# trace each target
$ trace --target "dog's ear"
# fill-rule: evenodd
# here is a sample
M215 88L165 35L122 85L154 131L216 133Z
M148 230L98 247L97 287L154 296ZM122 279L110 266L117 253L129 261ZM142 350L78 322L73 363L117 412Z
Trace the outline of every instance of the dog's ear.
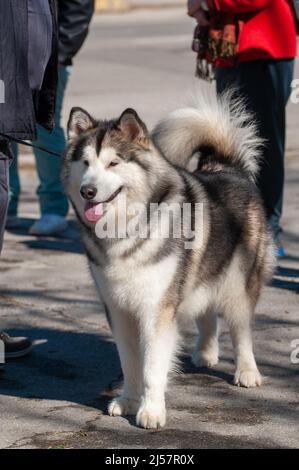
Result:
M148 141L149 137L148 131L145 124L143 122L139 117L137 113L134 109L128 108L122 114L119 119L117 123L117 128L123 133L125 137L132 141L143 141L144 143Z
M67 127L67 133L68 141L78 137L81 134L95 127L97 122L90 116L88 112L79 107L73 107L71 110L69 119Z

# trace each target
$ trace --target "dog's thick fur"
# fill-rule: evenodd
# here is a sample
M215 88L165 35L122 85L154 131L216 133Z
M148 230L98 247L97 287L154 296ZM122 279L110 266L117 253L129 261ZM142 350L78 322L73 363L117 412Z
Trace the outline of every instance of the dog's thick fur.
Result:
M127 109L118 120L97 121L81 108L73 108L68 125L69 143L63 170L64 184L81 226L83 239L92 274L101 297L106 306L119 353L124 376L124 389L122 395L110 402L109 415L137 414L137 424L146 428L157 428L166 425L165 392L168 373L174 361L178 343L177 323L180 317L189 315L195 318L200 333L192 358L196 366L216 366L218 358L217 316L222 315L228 323L234 347L236 368L234 382L245 387L253 387L261 384L261 376L256 365L252 346L251 323L255 307L262 287L271 277L274 265L273 249L267 228L263 207L254 183L257 172L260 143L254 125L244 111L243 106L226 95L218 100L201 99L197 108L180 109L161 121L150 135L135 111ZM201 242L186 250L184 238L164 237L139 238L131 235L125 238L105 239L96 237L94 225L84 217L84 201L79 190L89 185L97 190L92 202L103 203L104 213L116 209L117 203L126 197L127 203L141 202L146 205L156 203L159 207L164 203L191 204L194 220L196 203L203 203L203 218L201 226L194 229L202 231ZM197 170L189 170L196 164ZM150 224L148 218L143 223Z

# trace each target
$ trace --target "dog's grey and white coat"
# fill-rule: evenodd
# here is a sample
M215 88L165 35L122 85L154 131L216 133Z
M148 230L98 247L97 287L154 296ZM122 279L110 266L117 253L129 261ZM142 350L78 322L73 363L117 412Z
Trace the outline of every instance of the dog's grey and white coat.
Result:
M253 124L240 103L233 102L227 94L221 100L201 98L197 107L177 110L159 123L151 134L134 110L128 109L118 119L110 121L97 121L81 108L72 108L68 126L69 144L64 163L63 180L81 226L83 240L94 280L107 309L118 350L124 375L124 387L122 395L110 402L109 415L137 414L137 424L146 428L164 427L166 418L165 395L168 373L174 363L178 345L177 323L183 315L195 318L199 331L199 336L192 359L196 366L215 366L218 360L217 316L222 315L229 325L235 353L235 384L250 387L261 385L261 378L253 354L251 324L254 311L262 286L271 278L274 264L273 250L261 201L253 181L257 173L260 142ZM191 218L195 221L197 204L203 204L203 218L200 228L195 223L193 228L201 232L200 242L186 250L185 238L158 236L143 238L136 236L109 239L97 238L95 231L96 223L112 211L118 212L119 203L125 200L128 205L138 202L148 207L154 202L158 208L175 203L177 208L186 203L191 204ZM148 226L152 215L139 222ZM172 215L173 219L181 215L181 211ZM125 216L129 222L131 216L128 212ZM181 225L188 224L183 217Z

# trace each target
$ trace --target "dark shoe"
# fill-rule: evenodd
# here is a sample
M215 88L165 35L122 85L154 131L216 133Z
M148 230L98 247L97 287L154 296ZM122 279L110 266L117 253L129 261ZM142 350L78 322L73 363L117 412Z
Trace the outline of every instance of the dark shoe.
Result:
M11 337L6 333L0 331L0 340L4 343L5 353L5 359L9 359L22 357L26 355L31 351L32 347L32 343L30 339L25 337Z

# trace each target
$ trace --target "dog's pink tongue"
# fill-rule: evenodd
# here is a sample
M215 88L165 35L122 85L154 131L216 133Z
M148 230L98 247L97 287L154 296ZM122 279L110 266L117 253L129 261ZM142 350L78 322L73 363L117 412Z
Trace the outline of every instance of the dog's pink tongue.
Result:
M103 214L103 204L101 203L96 203L86 202L84 211L86 219L90 222L95 223L99 221L102 218Z

